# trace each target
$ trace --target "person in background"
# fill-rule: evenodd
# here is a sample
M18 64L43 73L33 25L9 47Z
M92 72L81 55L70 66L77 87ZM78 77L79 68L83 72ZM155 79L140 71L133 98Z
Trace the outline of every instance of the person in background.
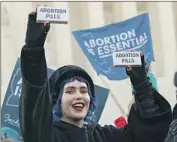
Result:
M53 73L49 80L47 74L47 67L44 44L48 33L50 29L50 24L46 22L44 23L36 23L36 11L29 14L26 34L25 43L21 51L20 62L21 60L22 88L19 105L20 128L23 136L24 142L162 142L166 137L172 117L171 107L167 100L158 92L154 89L149 81L145 67L144 55L141 56L142 66L138 67L126 67L125 70L134 88L135 103L132 106L129 113L128 124L121 128L117 128L111 125L107 125L101 126L95 123L93 118L94 118L97 102L95 95L102 95L100 94L95 94L93 81L89 74L82 68L74 65L66 65L59 68ZM57 47L61 49L65 47ZM149 103L149 98L152 101Z
M168 134L165 140L165 142L177 142L177 101L173 109L173 118L169 129ZM174 80L174 84L176 88L177 86L177 72L175 72ZM177 95L177 90L176 92L176 97Z

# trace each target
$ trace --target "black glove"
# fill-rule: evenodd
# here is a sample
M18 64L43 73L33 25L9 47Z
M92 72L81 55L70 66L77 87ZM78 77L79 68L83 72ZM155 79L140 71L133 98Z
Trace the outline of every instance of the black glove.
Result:
M151 112L157 112L159 107L155 103L155 97L153 92L155 91L152 89L152 85L149 81L149 77L147 77L148 68L147 70L146 65L144 58L144 56L145 55L141 54L141 58L142 66L138 67L126 67L126 72L127 74L130 78L131 84L133 85L134 91L136 105L138 103L142 111L147 113L144 113L148 116L154 114Z
M43 47L46 39L47 34L50 29L50 24L48 23L45 24L41 23L36 23L36 14L37 16L36 12L33 12L29 14L28 19L27 27L26 36L25 43L26 41L26 46L31 47Z
M146 85L150 83L149 80L148 76L147 78L147 73L148 71L146 67L146 64L144 59L144 55L142 53L141 55L141 59L142 65L139 67L126 67L126 72L127 74L130 78L131 83L133 86L136 92L136 89L146 87L143 85Z

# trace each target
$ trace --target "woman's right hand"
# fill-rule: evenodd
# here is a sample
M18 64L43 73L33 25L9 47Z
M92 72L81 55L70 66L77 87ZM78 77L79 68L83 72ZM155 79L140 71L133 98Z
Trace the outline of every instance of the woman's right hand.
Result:
M50 23L47 22L43 23L36 23L37 12L33 12L29 14L28 19L27 28L25 42L26 42L26 46L32 48L39 47L43 47L46 39L47 33L49 32L50 28Z

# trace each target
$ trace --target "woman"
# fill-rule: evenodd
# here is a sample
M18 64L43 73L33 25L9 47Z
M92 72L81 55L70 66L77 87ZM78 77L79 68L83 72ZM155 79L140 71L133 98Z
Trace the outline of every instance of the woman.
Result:
M162 142L166 136L171 120L171 111L170 104L157 92L152 87L151 83L149 83L145 69L144 56L142 56L142 66L132 68L128 66L126 70L135 91L135 103L132 107L129 114L128 123L124 128L115 128L114 126L110 125L101 126L93 122L95 114L96 102L94 91L94 85L92 79L85 70L77 66L70 65L64 66L55 71L48 81L47 75L47 71L44 47L45 40L50 27L49 23L42 24L36 23L36 13L34 12L29 15L26 36L25 45L22 49L21 56L21 70L23 83L22 84L22 91L20 101L20 125L23 136L24 142Z

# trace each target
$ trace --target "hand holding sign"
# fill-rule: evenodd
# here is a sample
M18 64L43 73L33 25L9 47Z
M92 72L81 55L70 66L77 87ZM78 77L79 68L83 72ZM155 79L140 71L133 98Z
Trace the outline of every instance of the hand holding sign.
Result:
M43 23L45 24L40 23L36 23L36 12L33 12L29 14L27 28L26 34L26 38L25 41L27 46L34 47L43 47L46 39L47 33L49 32L50 28L50 24L47 22Z
M145 54L141 53L141 59L142 65L137 67L133 67L129 66L126 67L126 72L127 74L130 78L132 85L135 86L139 85L141 83L146 80L147 76L147 72L146 65L144 58L144 55Z

